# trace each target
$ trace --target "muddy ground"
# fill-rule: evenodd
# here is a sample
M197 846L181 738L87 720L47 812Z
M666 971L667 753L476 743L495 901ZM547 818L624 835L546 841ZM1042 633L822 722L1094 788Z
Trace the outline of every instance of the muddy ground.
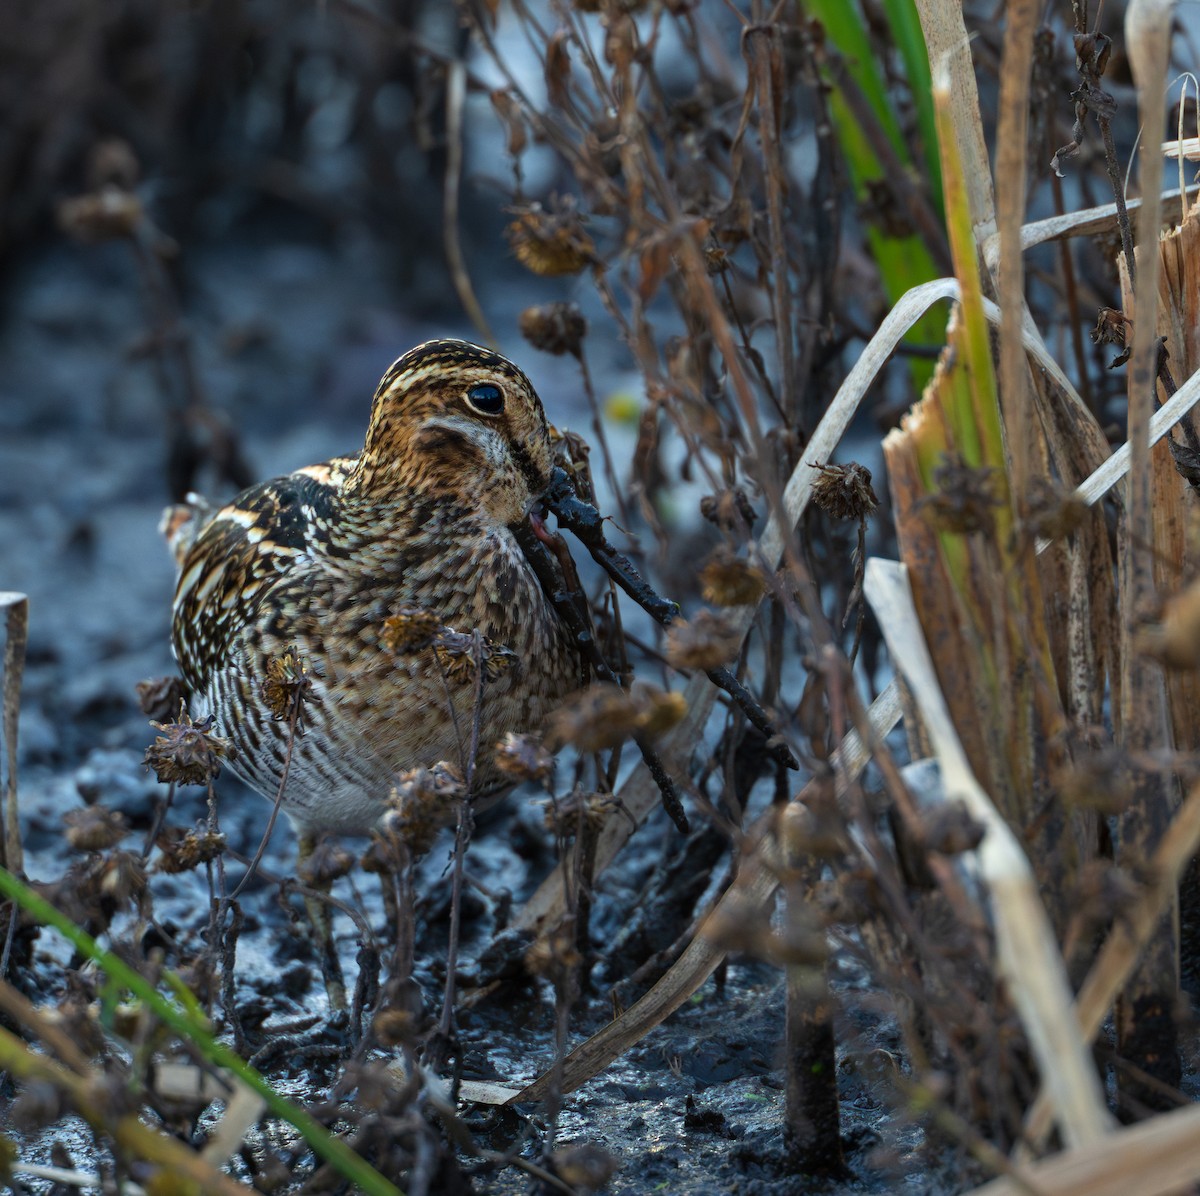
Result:
M30 878L55 881L64 871L63 816L87 802L124 812L136 848L164 791L140 763L153 733L136 702L136 682L172 672L168 635L172 572L155 526L168 495L164 461L167 410L144 344L147 321L139 280L125 246L50 242L20 256L9 275L0 343L0 588L27 592L31 605L29 656L21 707L20 804ZM782 983L778 970L737 960L663 1027L564 1103L558 1141L599 1144L620 1163L608 1191L674 1193L937 1190L915 1130L892 1116L860 1065L898 1045L886 1018L861 1013L843 1026L842 1095L851 1173L832 1181L793 1176L783 1160ZM206 400L229 418L254 477L264 477L359 445L375 380L398 353L429 336L471 334L451 309L425 304L424 323L413 318L369 244L250 236L190 251L178 284ZM469 982L509 903L529 894L555 861L536 795L518 793L482 822L468 856L469 891L462 975ZM302 934L272 886L263 880L244 896L246 923L238 948L238 1000L270 1029L326 1009L323 990ZM522 983L461 1016L465 1075L519 1085L551 1060L554 1013L551 989ZM618 978L605 953L637 906L642 882L682 841L660 816L642 830L600 884L593 924L594 984L571 1017L572 1044L610 1017L608 989ZM418 915L418 975L431 1005L439 998L448 923L448 836L425 861ZM586 431L588 419L572 369L518 345L511 292L496 298L483 300L504 315L503 344L527 366L556 423ZM209 917L203 871L150 878L153 917L180 944L197 944ZM268 804L226 775L218 783L220 821L235 854L251 856L266 823ZM531 1133L525 1152L537 1155L538 1109L518 1115L475 1112L480 1135L497 1150ZM55 1138L65 1141L78 1167L96 1165L87 1135L67 1121L24 1141L22 1161L46 1162ZM328 1093L333 1072L294 1066L276 1053L262 1067L292 1094L313 1103ZM44 933L25 985L47 1000L61 991L66 950ZM388 941L375 877L351 874L338 895L364 907L382 941ZM295 840L282 819L263 861L264 875L287 876L293 867ZM187 827L206 816L202 790L180 791L168 821ZM476 1176L478 1192L525 1191L531 1185L516 1170L492 1170ZM605 394L629 385L615 348L599 370ZM344 965L354 977L355 930L347 919L337 924ZM836 979L848 998L864 983L849 962ZM48 1190L44 1183L26 1179L26 1191Z

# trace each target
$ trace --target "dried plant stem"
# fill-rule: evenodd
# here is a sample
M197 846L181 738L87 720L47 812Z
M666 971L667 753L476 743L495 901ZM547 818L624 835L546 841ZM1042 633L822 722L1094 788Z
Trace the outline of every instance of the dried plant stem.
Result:
M1133 347L1128 380L1128 436L1130 459L1123 551L1119 554L1124 662L1120 708L1119 739L1128 751L1152 751L1171 743L1166 686L1160 665L1132 649L1138 619L1154 603L1152 473L1149 432L1155 405L1158 349L1157 332L1160 263L1157 245L1163 165L1158 136L1165 123L1165 73L1169 48L1172 4L1157 0L1133 0L1127 12L1126 37L1138 92L1139 115L1147 134L1142 141L1139 174L1146 201L1139 212L1138 239L1144 249L1135 301ZM1181 1073L1173 1011L1177 985L1178 941L1170 919L1165 920L1147 949L1118 1009L1118 1041L1122 1054L1160 1080L1177 1086ZM1122 862L1130 866L1151 856L1168 824L1177 795L1174 784L1150 773L1135 777L1133 798L1120 816ZM1122 1076L1122 1087L1151 1107L1162 1107L1160 1096Z
M4 653L3 730L5 745L6 780L3 792L2 841L3 857L0 864L18 874L24 870L17 795L17 760L20 693L24 669L28 629L28 598L24 593L0 592L0 610L5 611L6 640Z
M446 70L446 166L443 187L443 231L445 251L454 286L464 309L486 344L495 345L497 341L475 293L462 251L460 237L459 204L463 150L463 111L466 89L466 70L462 61L448 62Z
M280 782L267 825L257 847L256 851L245 873L229 897L230 902L239 897L255 875L269 843L282 806L291 765L296 736L303 704L297 700L292 702L292 707L289 714L288 741Z
M763 153L768 222L772 264L772 319L779 353L781 393L792 401L791 420L797 421L800 396L795 385L795 355L784 209L786 174L782 160L779 106L782 102L782 57L778 29L774 23L748 26L742 39L742 47L753 78L759 116L758 130Z

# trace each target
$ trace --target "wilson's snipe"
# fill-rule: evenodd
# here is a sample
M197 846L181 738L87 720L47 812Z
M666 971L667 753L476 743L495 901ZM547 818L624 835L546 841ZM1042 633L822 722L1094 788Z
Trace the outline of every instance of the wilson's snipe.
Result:
M397 772L446 760L465 768L481 693L473 794L500 787L491 747L508 731L534 731L563 694L580 685L577 653L514 536L550 480L553 456L541 400L522 371L495 352L460 341L433 341L409 351L390 367L376 390L364 450L254 486L208 518L193 508L176 508L167 523L180 573L174 604L173 645L196 716L214 714L216 732L234 741L233 772L273 800L291 748L283 804L308 850L317 831L366 832L378 821ZM270 675L289 651L297 668L308 667L301 733L295 735L270 698Z

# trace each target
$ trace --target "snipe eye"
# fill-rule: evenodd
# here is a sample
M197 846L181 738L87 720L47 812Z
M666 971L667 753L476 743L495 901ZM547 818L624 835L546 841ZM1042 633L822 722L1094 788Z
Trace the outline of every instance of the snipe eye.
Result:
M478 384L468 390L467 395L468 402L479 412L486 415L493 416L501 414L504 408L504 395L497 386L490 384Z

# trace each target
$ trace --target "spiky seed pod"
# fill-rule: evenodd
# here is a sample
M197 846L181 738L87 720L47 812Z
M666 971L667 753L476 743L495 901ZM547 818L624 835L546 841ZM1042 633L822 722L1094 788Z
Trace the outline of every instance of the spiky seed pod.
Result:
M133 193L108 185L93 193L63 200L57 208L58 224L67 234L86 243L131 237L142 221L144 213L140 199Z
M611 684L596 684L569 697L548 717L546 742L555 751L570 742L581 752L594 752L617 746L639 729L639 715L628 693Z
M730 545L721 544L713 551L699 574L702 595L706 602L725 607L756 604L764 593L766 579L763 571L738 555Z
M726 664L736 657L741 647L742 635L725 617L715 612L702 610L692 620L675 620L667 630L666 655L672 666L681 669L712 669Z
M514 210L514 218L506 228L506 236L517 260L534 274L550 277L578 274L596 260L595 245L584 229L580 215L571 204L563 203L556 212L546 211L540 204L535 203Z
M946 455L933 473L933 483L937 488L936 492L919 500L919 506L927 511L935 526L940 530L967 535L981 532L990 533L994 525L995 509L1002 503L997 491L998 481L995 470L990 467L971 467L959 457Z
M551 776L553 769L553 758L538 735L509 732L496 744L495 764L507 776L518 781L545 781Z
M410 1010L399 1008L384 1008L377 1013L372 1022L373 1035L380 1046L386 1049L416 1045L420 1032L420 1019Z
M986 828L972 816L964 804L956 801L938 805L923 814L925 847L944 855L955 855L974 850L983 839Z
M469 681L475 675L477 658L482 661L486 681L493 682L519 665L518 657L512 650L484 636L477 649L474 636L444 628L435 643L434 648L439 663L449 678L461 682Z
M100 857L103 861L99 877L99 894L122 907L145 892L147 882L145 865L139 855L128 851L117 851L106 857Z
M735 532L746 531L752 527L757 517L757 513L745 491L737 486L717 494L704 496L700 501L701 516L726 532Z
M458 803L466 793L466 783L459 768L443 760L431 767L410 769L400 774L388 797L388 810L380 820L379 831L382 838L394 836L403 842L414 856L422 855L430 848L437 833L454 819Z
M216 735L212 730L213 720L211 716L193 722L187 711L181 709L178 723L151 722L152 726L163 733L147 748L143 763L155 772L159 782L204 785L216 778L220 771L222 761L233 755L233 746L230 740Z
M1049 540L1059 539L1071 534L1080 527L1090 510L1087 504L1047 478L1033 478L1030 483L1028 493L1025 532Z
M574 790L565 797L547 802L544 812L544 822L547 830L556 835L566 838L574 835L579 831L581 824L597 829L602 826L615 801L611 795L579 790Z
M535 349L555 355L571 354L577 357L580 353L583 341L587 333L587 322L576 304L569 302L556 302L549 304L529 307L523 310L519 318L520 332Z
M311 854L299 868L299 874L304 883L313 887L326 887L349 872L354 867L356 860L355 855L332 839L323 838L316 846Z
M642 684L630 693L608 683L598 683L567 698L548 719L546 745L555 751L569 742L582 752L594 752L617 746L632 735L652 739L674 726L683 718L687 710L683 695Z
M281 655L268 658L266 665L266 677L262 686L262 698L276 721L287 722L300 718L304 702L310 698L312 689L311 662L300 655L294 647L288 647Z
M67 842L72 849L78 851L103 851L115 846L128 834L127 822L123 813L98 806L91 806L69 811L63 817Z
M1090 335L1093 343L1117 346L1121 351L1117 358L1108 367L1112 369L1128 362L1131 352L1131 347L1128 343L1127 330L1132 324L1119 309L1101 308L1098 316L1097 323Z
M563 920L552 930L537 937L525 952L524 963L527 970L533 976L548 979L558 988L566 981L583 960L574 942L573 923Z
M637 727L639 735L646 739L653 740L664 734L679 723L687 715L687 703L682 693L662 690L655 686L639 683L630 691L638 717Z
M380 641L388 651L400 655L416 652L426 647L445 629L440 620L434 613L415 604L405 603L384 621Z
M155 867L158 872L169 875L190 871L217 858L226 848L226 836L215 832L194 829L185 831L181 828L172 827L164 829L155 842L161 851Z
M869 517L878 506L878 499L872 488L872 476L869 470L860 464L851 462L845 465L836 465L812 463L813 467L819 470L819 475L813 485L812 496L814 504L820 509L834 518L857 521Z

